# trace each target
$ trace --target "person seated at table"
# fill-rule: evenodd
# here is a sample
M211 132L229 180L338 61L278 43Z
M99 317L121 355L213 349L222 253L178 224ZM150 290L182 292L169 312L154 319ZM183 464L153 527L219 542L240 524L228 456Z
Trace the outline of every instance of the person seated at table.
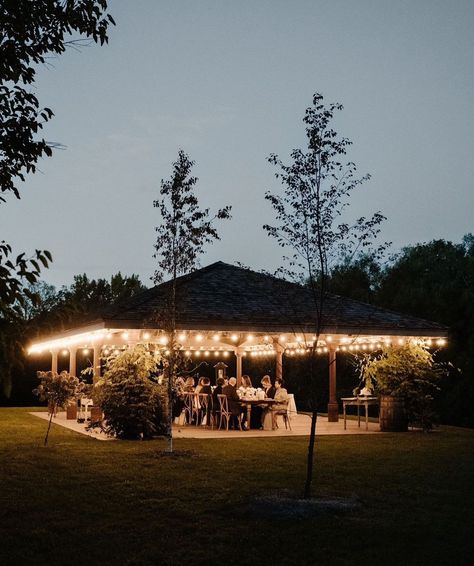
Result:
M283 381L278 378L275 381L275 391L274 400L277 402L269 408L272 414L272 430L278 428L276 420L276 413L280 411L286 411L287 409L289 399L287 390L283 386Z
M244 388L251 388L253 387L251 379L249 375L242 375L241 378L241 387Z
M275 392L275 387L272 385L270 376L268 375L264 375L261 381L262 388L264 389L266 398L274 398Z
M195 388L194 392L197 393L201 393L201 392L203 385L203 380L206 378L201 377L200 379L199 377L198 383Z
M194 390L195 382L193 377L188 377L185 382L184 391L184 392L193 393L194 393Z
M239 429L238 422L241 414L245 414L246 412L240 403L240 399L236 389L237 380L234 376L229 379L228 385L224 386L222 392L227 398L228 406L229 410L232 414L231 424L230 428Z
M204 377L200 379L201 388L199 392L201 394L208 394L208 395L212 394L212 389L210 384L210 380L208 377Z

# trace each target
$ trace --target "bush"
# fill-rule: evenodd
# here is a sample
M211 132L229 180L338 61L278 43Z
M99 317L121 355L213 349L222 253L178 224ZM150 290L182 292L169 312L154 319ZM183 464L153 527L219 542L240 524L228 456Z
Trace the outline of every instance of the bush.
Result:
M363 360L361 366L362 377L367 388L374 389L379 395L390 395L402 397L404 401L409 423L420 426L424 431L432 428L435 415L433 409L433 395L439 388L438 384L442 377L448 373L448 366L436 362L426 346L422 344L412 342L400 347L387 347L383 349L381 354L374 356L367 355Z
M148 439L160 431L162 416L160 396L161 388L153 378L157 370L157 365L153 356L141 345L136 346L108 359L106 372L103 377L95 386L94 397L103 410L106 423L106 432L122 439Z

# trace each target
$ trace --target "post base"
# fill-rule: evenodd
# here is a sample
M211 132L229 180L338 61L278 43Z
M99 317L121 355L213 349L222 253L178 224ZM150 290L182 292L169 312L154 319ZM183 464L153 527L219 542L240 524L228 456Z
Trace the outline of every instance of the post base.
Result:
M334 403L330 402L328 404L328 422L338 422L339 418L339 406L337 402Z

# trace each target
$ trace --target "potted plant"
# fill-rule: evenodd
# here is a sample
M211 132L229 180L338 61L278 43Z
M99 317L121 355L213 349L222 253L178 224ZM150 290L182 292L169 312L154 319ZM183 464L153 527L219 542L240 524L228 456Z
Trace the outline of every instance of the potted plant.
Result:
M439 389L438 384L439 380L447 371L447 367L435 361L427 346L422 343L413 341L399 347L388 346L383 348L381 353L374 356L369 355L365 356L360 366L362 379L368 389L374 390L380 396L380 427L382 431L406 431L409 425L419 426L426 431L432 428L434 414L432 408L433 394Z

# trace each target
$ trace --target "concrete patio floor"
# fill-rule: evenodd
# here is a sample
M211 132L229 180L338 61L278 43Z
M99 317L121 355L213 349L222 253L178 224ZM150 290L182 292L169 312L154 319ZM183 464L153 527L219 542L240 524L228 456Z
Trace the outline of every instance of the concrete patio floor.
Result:
M310 416L302 414L292 416L291 423L292 430L286 430L283 421L279 419L279 428L275 431L254 429L247 431L222 430L212 429L202 426L193 426L187 425L183 426L173 425L173 438L194 438L198 439L215 438L251 438L264 437L268 438L282 436L286 437L303 436L308 436L310 432L310 426L311 420ZM337 423L329 423L326 416L318 416L316 432L317 435L350 435L359 434L363 435L376 433L380 431L378 422L369 422L367 432L365 426L365 421L361 418L361 424L359 428L357 420L347 420L347 430L344 429L344 422L341 416ZM86 425L79 423L75 420L66 420L66 412L59 412L53 419L53 424L59 425L75 432L89 436L98 440L114 440L98 430L86 431ZM46 411L29 413L45 420L49 420L49 416Z

